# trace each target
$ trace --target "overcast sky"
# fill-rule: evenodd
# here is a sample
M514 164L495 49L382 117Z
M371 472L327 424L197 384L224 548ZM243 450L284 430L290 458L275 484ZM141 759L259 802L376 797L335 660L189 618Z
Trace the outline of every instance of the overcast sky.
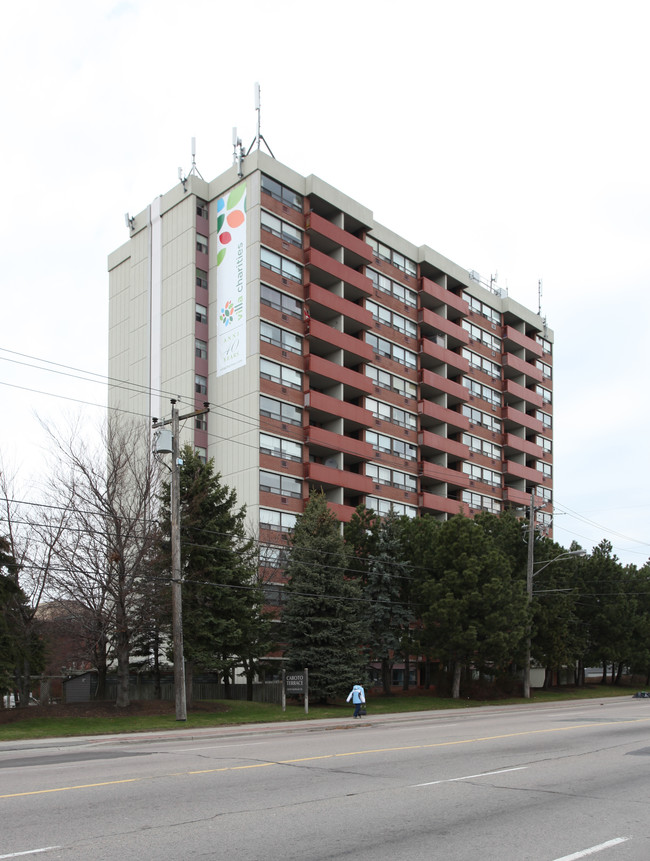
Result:
M178 166L189 172L192 136L197 139L197 166L208 181L231 165L233 125L248 146L255 136L254 82L261 82L262 132L277 159L305 175L315 174L373 210L376 220L419 245L424 244L488 279L494 274L512 298L537 311L539 279L543 280L541 310L554 334L555 538L567 548L573 539L589 550L606 537L622 561L641 565L650 557L648 427L648 326L650 319L650 124L648 107L650 4L643 0L522 2L413 0L401 3L329 0L325 3L254 0L244 3L150 0L39 0L4 7L0 59L3 85L1 155L4 172L1 216L0 453L26 479L41 470L43 435L37 417L54 424L83 408L90 427L102 412L74 401L104 404L107 351L108 253L127 240L124 212L136 213L177 182ZM97 374L96 382L81 382L69 369L35 370L28 356Z

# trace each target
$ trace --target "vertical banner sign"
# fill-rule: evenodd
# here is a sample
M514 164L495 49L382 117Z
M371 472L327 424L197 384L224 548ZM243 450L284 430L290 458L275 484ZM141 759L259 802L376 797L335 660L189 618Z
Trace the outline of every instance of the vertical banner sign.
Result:
M221 376L246 364L247 353L246 338L246 183L242 182L217 201L217 303L218 309L217 332L217 376Z

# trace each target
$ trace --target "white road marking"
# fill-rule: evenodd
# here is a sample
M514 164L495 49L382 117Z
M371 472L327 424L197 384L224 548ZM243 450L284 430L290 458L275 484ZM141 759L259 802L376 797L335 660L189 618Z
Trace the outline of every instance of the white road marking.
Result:
M50 851L63 848L59 846L50 846L48 847L8 854L0 856L0 861L3 859L8 859L23 856Z
M578 852L555 859L555 861L574 861L601 851L627 841L629 837L619 837L603 843Z
M413 788L436 785L442 783L462 781L481 777L506 773L520 770L524 770L528 767L515 767L513 768L505 769L460 777L440 780L416 785L413 785Z

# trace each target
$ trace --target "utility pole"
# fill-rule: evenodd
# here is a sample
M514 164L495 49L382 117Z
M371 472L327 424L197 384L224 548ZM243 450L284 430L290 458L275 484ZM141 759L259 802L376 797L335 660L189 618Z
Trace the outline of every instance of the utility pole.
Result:
M535 519L534 491L531 492L529 511L528 538L527 571L527 586L528 608L529 613L533 595L534 563ZM524 698L530 698L531 658L531 622L529 619L528 623L526 653L524 672L523 694Z
M179 435L180 431L180 421L208 413L210 408L206 402L203 409L179 417L175 399L171 399L171 418L160 422L154 421L153 427L158 428L171 423L172 439L171 491L170 496L171 526L171 588L175 706L176 721L183 721L187 720L187 708L183 638L182 607L181 543L180 492L180 468L181 464Z

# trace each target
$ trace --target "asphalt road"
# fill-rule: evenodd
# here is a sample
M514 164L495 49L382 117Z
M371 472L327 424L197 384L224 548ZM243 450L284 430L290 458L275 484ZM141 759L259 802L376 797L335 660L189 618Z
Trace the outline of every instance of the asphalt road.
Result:
M0 858L79 859L83 861L218 859L233 861L305 861L419 859L502 861L566 861L586 857L609 861L647 861L650 857L650 700L623 699L543 706L529 705L310 722L142 735L0 743Z

